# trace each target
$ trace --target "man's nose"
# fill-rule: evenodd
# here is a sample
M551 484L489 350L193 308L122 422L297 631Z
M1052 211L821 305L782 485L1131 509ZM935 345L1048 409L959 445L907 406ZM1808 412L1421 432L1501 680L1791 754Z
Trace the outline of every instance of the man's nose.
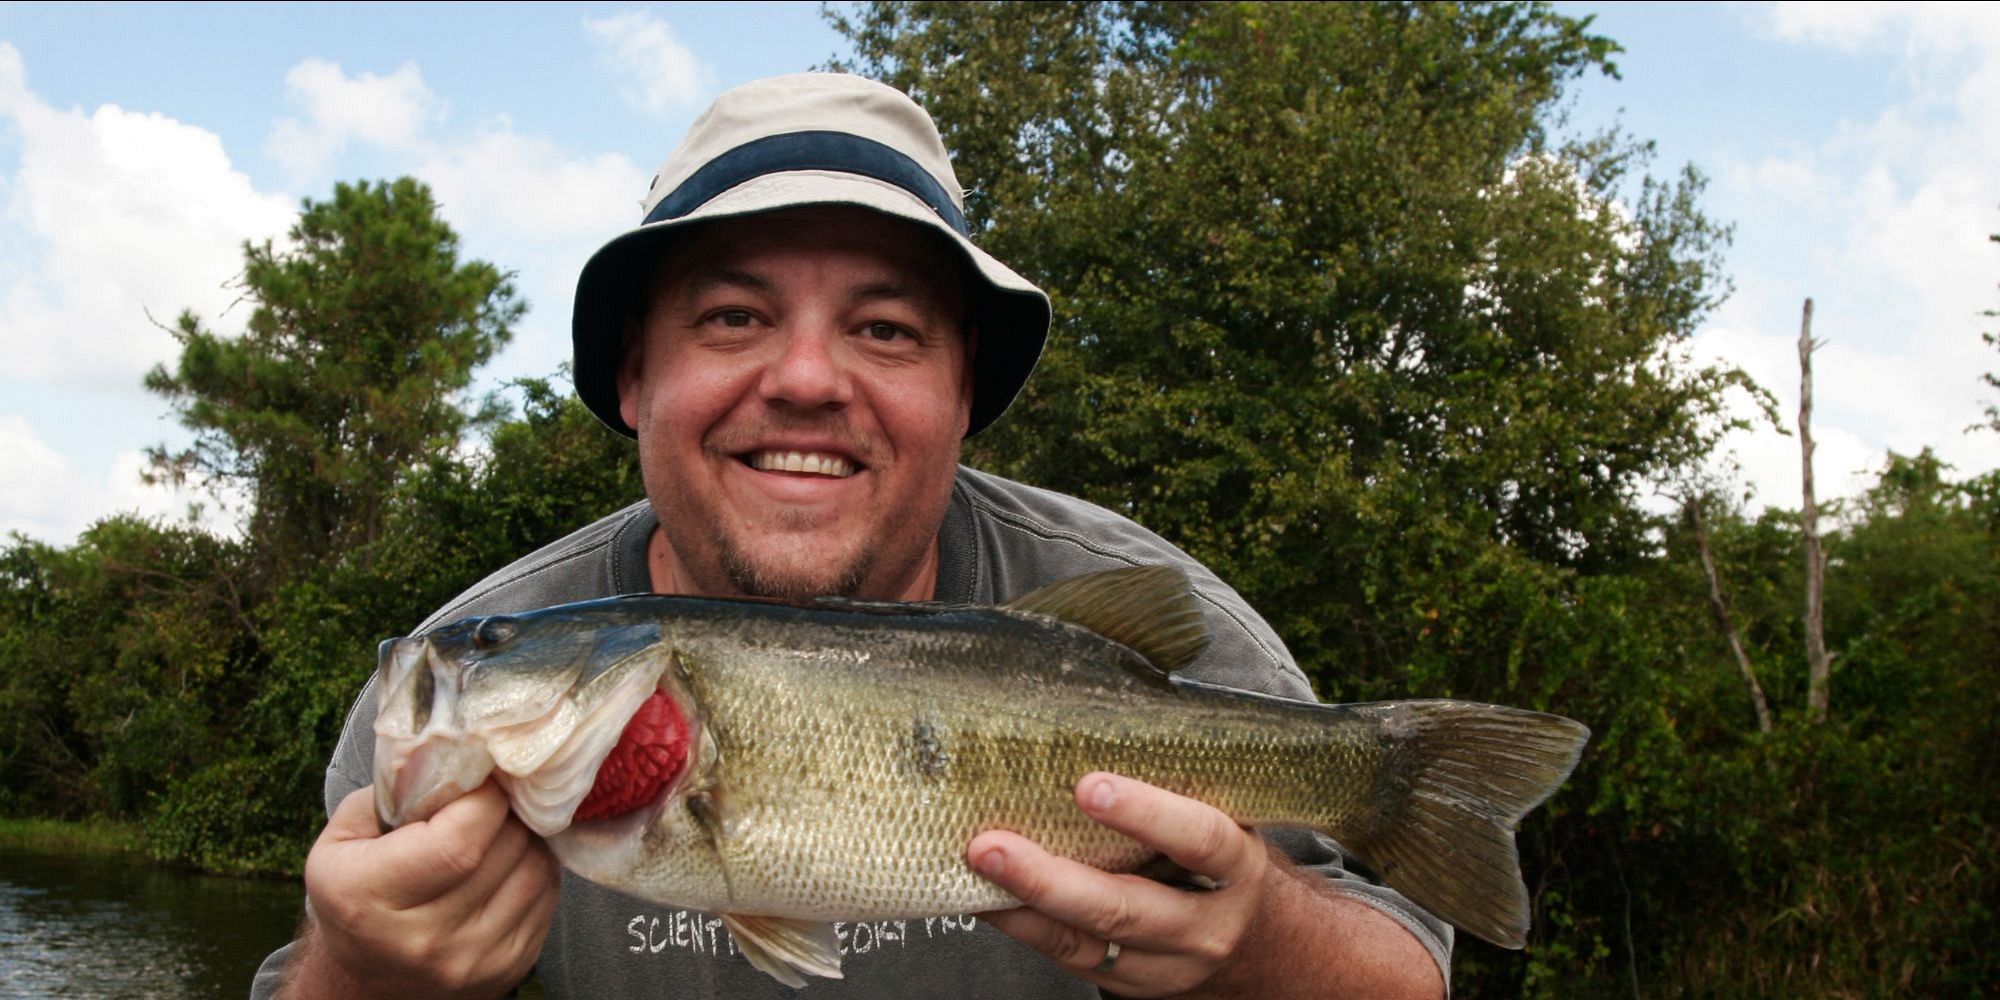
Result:
M776 355L765 369L760 387L765 400L802 409L838 408L847 404L852 396L851 378L842 354L838 331L824 324L801 324L783 332Z

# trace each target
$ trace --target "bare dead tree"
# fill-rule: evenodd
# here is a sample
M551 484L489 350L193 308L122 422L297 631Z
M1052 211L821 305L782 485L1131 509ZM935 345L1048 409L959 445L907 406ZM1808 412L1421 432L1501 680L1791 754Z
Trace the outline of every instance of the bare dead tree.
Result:
M1813 723L1825 722L1828 713L1830 665L1831 659L1825 647L1823 623L1823 592L1825 561L1820 542L1813 474L1814 443L1810 431L1812 400L1811 354L1819 345L1811 339L1812 301L1809 297L1804 304L1798 349L1801 372L1801 397L1798 421L1801 448L1803 497L1801 516L1806 577L1804 625L1809 670L1808 717Z
M1769 733L1773 727L1767 700L1748 657L1722 592L1705 525L1702 499L1691 494L1683 501L1691 518L1700 559L1707 578L1711 610L1730 647L1749 692L1757 716L1760 732Z

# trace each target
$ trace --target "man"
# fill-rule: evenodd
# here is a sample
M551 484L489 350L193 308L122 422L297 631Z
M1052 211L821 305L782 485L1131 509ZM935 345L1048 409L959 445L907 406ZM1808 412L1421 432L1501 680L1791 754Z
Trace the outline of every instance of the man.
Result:
M1100 569L1172 560L1189 571L1213 637L1193 677L1303 699L1310 691L1276 637L1232 589L1158 537L1104 509L958 467L959 441L995 420L1027 379L1050 326L1046 296L967 239L957 183L931 119L899 91L854 76L805 74L751 83L722 95L654 178L643 224L601 248L581 274L573 326L578 394L603 421L638 441L648 499L523 559L466 592L423 625L630 591L995 603L1054 580ZM1284 855L1209 807L1118 776L1095 774L1078 782L1077 807L1220 886L1204 893L1098 871L1047 855L1021 836L991 831L967 845L967 862L1026 904L998 914L842 927L845 980L812 983L813 996L1097 997L1099 988L1125 996L1440 995L1451 931L1392 892L1346 876L1329 842L1294 832L1273 834ZM310 917L298 941L265 963L257 994L484 996L503 994L535 968L551 996L790 996L792 992L749 966L711 916L641 903L573 878L560 879L547 848L525 830L490 783L422 822L380 835L369 798L373 682L355 706L327 776L330 822L306 862Z

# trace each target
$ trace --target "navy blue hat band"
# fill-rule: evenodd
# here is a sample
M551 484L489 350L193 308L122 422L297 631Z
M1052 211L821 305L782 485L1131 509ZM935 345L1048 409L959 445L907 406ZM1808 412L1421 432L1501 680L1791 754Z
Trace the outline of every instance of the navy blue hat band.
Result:
M753 178L767 174L804 170L836 171L866 176L895 185L925 202L958 234L969 237L969 229L963 214L936 178L907 155L887 145L851 133L809 131L768 136L740 145L710 160L665 197L646 216L642 225L683 217L724 192Z

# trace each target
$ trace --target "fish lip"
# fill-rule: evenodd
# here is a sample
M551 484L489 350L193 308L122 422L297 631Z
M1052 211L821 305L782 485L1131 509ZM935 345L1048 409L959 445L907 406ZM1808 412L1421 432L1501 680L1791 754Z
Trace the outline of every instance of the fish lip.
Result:
M375 813L384 831L427 820L446 804L478 788L494 770L492 759L483 746L460 732L444 707L455 700L458 678L427 635L385 641L378 649L378 711L372 727L376 738L372 767ZM396 700L406 696L424 708L421 722L388 709L409 707Z
M491 758L479 744L458 734L431 734L412 740L396 740L389 748L388 761L382 761L384 747L377 747L377 779L374 783L377 818L384 830L392 830L411 823L426 821L448 804L481 786L494 771Z

